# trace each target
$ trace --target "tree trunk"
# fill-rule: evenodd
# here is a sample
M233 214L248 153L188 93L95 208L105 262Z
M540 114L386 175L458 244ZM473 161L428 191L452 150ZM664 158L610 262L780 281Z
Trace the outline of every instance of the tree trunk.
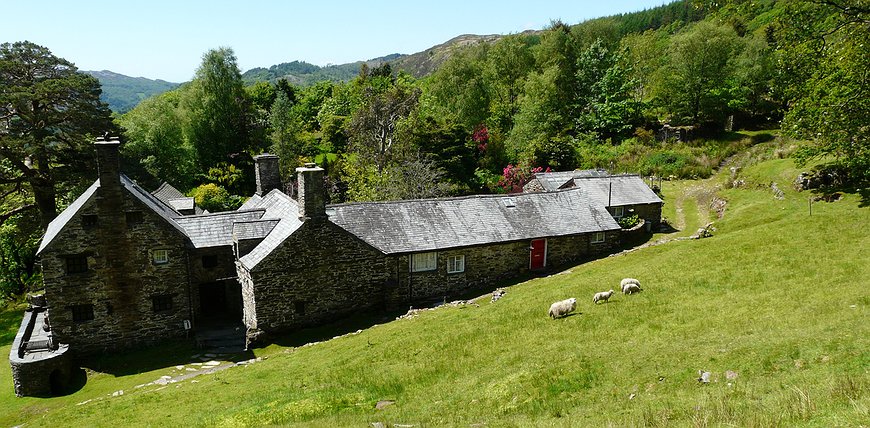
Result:
M35 201L40 214L40 218L43 229L46 229L49 223L57 216L56 197L56 190L52 181L43 177L32 177L30 181L34 196Z

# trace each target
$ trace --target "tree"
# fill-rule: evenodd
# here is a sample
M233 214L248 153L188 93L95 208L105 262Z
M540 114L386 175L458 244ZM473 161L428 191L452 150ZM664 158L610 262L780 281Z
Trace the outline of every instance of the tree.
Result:
M176 90L167 92L143 101L133 109L120 117L118 121L125 130L127 141L122 150L123 157L129 162L136 162L136 165L128 165L128 171L132 173L139 183L154 188L162 181L166 181L182 188L188 188L194 185L193 180L197 172L195 152L184 136L183 113L179 108L179 100L187 87L183 87Z
M108 106L100 101L100 85L96 78L79 72L71 62L53 55L47 48L26 41L0 44L0 183L3 189L4 212L0 216L0 222L20 213L37 208L43 229L57 214L57 198L83 181L95 177L91 143L95 136L108 132L116 132ZM8 204L11 195L18 195L13 204Z
M663 73L658 92L670 114L679 121L689 121L695 124L723 121L731 98L729 80L733 77L734 63L732 59L740 49L740 39L731 27L717 25L706 21L702 21L686 29L672 38L668 51L667 65L659 70Z
M850 175L855 184L870 181L870 127L867 122L870 114L870 58L867 48L870 44L870 8L864 0L818 0L813 2L798 2L790 3L780 23L780 45L778 50L781 60L780 77L782 86L789 99L789 109L783 121L783 130L795 137L810 140L811 144L802 148L797 159L802 162L812 158L831 156L834 164L843 167Z
M579 91L578 99L577 134L594 132L603 139L613 139L630 131L640 122L640 104L634 98L636 82L629 78L631 70L625 67L619 57L606 48L603 41L599 39L583 52L577 60L577 76Z
M420 90L414 87L398 85L383 94L377 94L370 90L364 105L354 116L350 128L350 140L353 151L360 156L361 160L374 166L379 175L389 165L400 145L397 135L397 127L402 119L406 118L416 106L420 95Z
M200 170L204 172L221 162L227 161L231 155L243 152L251 146L248 116L249 112L248 103L237 61L232 49L224 47L210 50L203 56L203 60L191 84L192 88L183 101L184 106L187 111L187 137L196 151Z

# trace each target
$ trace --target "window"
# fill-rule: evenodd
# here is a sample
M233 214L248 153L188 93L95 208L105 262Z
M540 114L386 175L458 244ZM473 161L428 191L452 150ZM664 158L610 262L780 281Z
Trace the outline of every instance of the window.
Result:
M86 229L94 228L98 226L99 221L99 217L96 215L82 215L82 227Z
M218 264L218 260L216 255L206 255L202 257L202 264L203 268L210 269L216 267Z
M83 304L81 305L75 305L70 307L72 313L72 317L74 322L80 322L89 321L94 319L94 313L92 304Z
M137 224L142 223L143 219L143 213L140 211L126 211L125 214L125 219L128 226Z
M71 255L65 257L66 273L69 274L83 273L88 271L88 263L86 255Z
M624 207L620 206L616 207L613 207L613 217L616 218L620 218L624 216Z
M156 265L169 263L169 250L163 249L159 249L157 250L153 250L152 255L153 263Z
M605 241L605 233L603 232L595 232L592 238L592 243L601 243Z
M295 301L294 304L294 308L297 315L305 315L306 303L305 301Z
M448 257L447 262L447 273L459 273L464 272L464 255L459 255L457 256L452 256Z
M437 253L433 252L423 253L413 254L411 258L411 271L414 272L429 271L436 270L437 266Z
M152 296L152 307L154 312L158 312L167 311L171 310L173 306L172 303L172 295L159 295L157 296Z

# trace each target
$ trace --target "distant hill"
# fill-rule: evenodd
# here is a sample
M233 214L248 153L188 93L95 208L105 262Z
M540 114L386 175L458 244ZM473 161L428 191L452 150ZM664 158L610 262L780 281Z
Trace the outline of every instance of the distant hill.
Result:
M358 75L361 64L365 63L370 67L376 67L384 63L405 56L400 54L392 54L386 56L368 60L336 65L318 66L302 61L295 61L274 65L268 68L259 67L248 70L242 75L243 81L249 85L259 81L269 81L273 82L283 78L298 86L309 86L320 81L332 81L337 82L348 81Z
M167 91L177 87L178 83L167 82L163 80L154 80L142 77L132 77L106 70L100 71L82 71L97 78L102 86L102 94L101 99L108 104L112 111L120 114L130 110L143 100L150 97Z
M453 38L441 44L432 47L423 51L409 55L404 55L389 61L394 71L403 70L418 78L426 76L432 73L454 53L458 49L468 46L483 43L493 43L504 36L501 35L481 35L465 34Z

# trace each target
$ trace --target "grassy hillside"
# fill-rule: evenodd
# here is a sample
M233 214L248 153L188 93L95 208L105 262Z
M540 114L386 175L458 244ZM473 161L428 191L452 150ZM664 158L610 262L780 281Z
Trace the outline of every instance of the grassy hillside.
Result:
M178 86L178 84L159 80L154 80L141 77L132 77L105 70L101 71L83 71L99 79L102 89L101 99L108 104L112 111L121 114L130 110L143 100L155 95L168 91Z
M517 284L499 302L441 308L310 346L298 347L275 345L255 351L262 361L165 385L135 386L184 373L198 360L193 350L177 345L100 362L84 387L68 396L47 399L13 397L8 365L0 366L0 425L108 426L150 425L239 426L300 423L316 426L366 426L375 421L420 426L856 426L870 422L870 295L863 283L870 274L867 200L851 193L834 203L818 202L808 216L808 194L791 191L788 185L798 171L789 159L776 159L743 168L744 187L718 191L728 202L724 218L717 220L715 236L701 240L677 240L573 267L562 273ZM684 229L662 239L688 234L712 215L705 210L708 197L724 178L721 174L705 180L665 183L666 216ZM609 304L592 305L593 292L614 288L625 275L641 279L645 290L636 296L616 295ZM579 298L578 314L554 321L545 316L550 302L573 296ZM711 371L714 382L700 385L697 370ZM786 198L777 201L768 186L777 181ZM394 404L375 410L378 400L395 400ZM10 337L4 334L2 352L8 353ZM726 379L726 370L738 377Z

